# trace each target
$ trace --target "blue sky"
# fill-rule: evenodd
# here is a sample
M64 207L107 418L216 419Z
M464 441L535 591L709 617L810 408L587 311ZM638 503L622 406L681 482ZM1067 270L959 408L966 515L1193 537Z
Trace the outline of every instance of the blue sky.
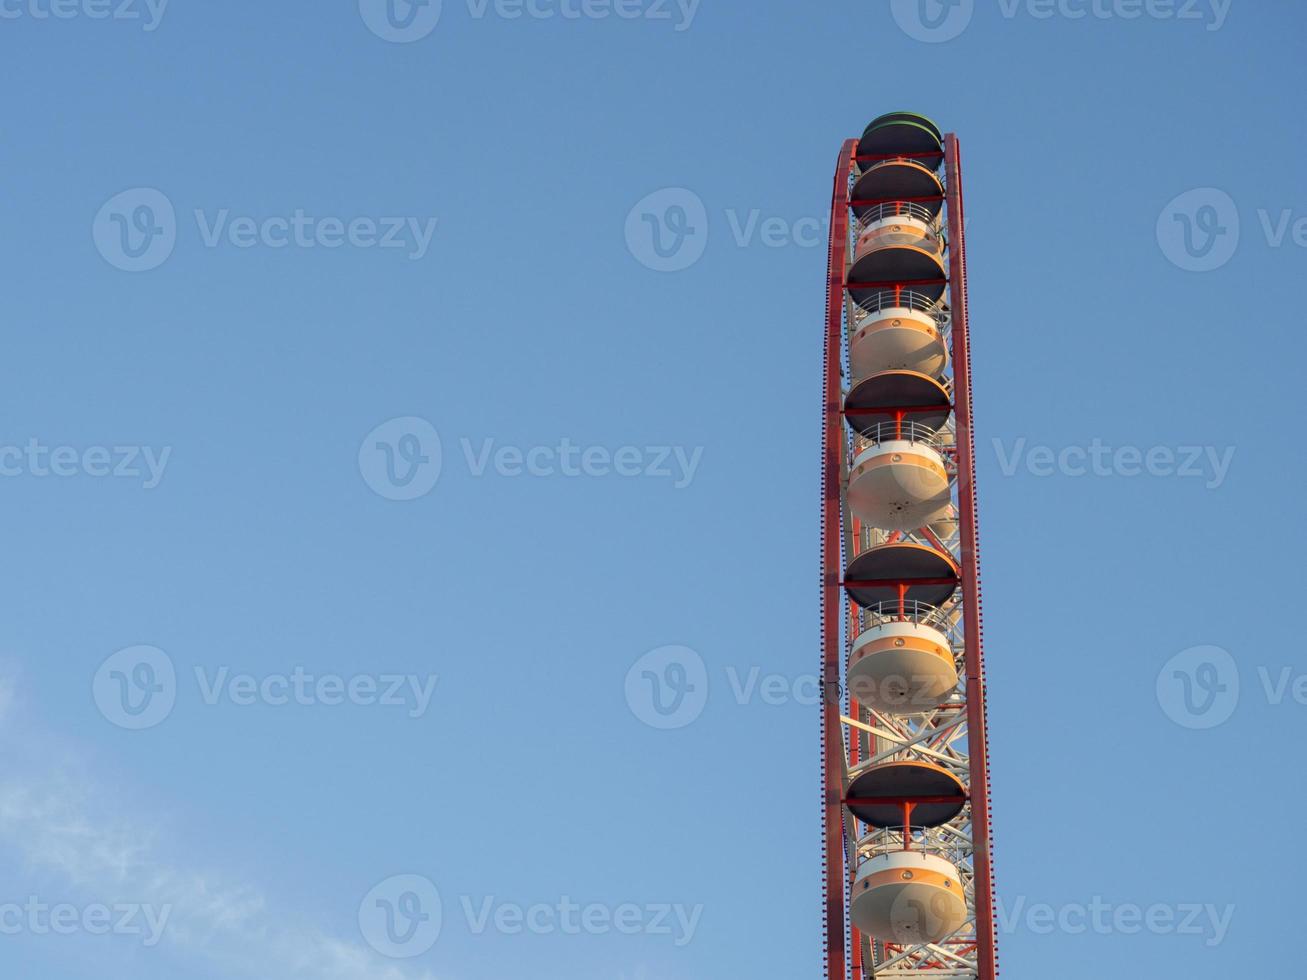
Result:
M925 111L962 138L966 174L998 879L1005 974L1099 975L1229 977L1289 933L1298 859L1279 833L1305 802L1286 762L1303 729L1303 656L1291 638L1305 464L1292 443L1303 336L1294 309L1307 235L1299 118L1301 4L1239 0L753 3L540 3L314 4L4 0L0 231L7 364L0 441L5 607L0 656L0 973L53 980L320 977L330 980L474 980L527 970L535 977L636 980L813 974L821 956L815 714L818 407L826 210L836 149L880 112ZM660 727L627 682L673 657L705 698L681 727Z

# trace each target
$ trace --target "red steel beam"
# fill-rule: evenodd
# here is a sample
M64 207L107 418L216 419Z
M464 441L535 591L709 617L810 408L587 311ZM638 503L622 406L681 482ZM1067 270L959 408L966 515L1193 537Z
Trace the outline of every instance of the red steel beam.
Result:
M925 151L917 153L898 153L863 155L857 155L855 158L857 162L877 161L895 159L938 158L945 155L942 151Z
M846 284L847 289L871 289L888 291L900 287L947 285L947 279L936 278L930 279L876 282L863 283L859 282L851 282Z
M841 365L843 344L844 282L846 272L849 219L849 180L858 141L850 139L841 148L834 177L828 261L827 318L824 351L821 553L821 675L823 682L821 717L823 860L826 935L825 940L825 963L827 980L846 980L846 880L843 832L842 781L845 748L841 714L841 629L841 541L842 519L841 493L845 446L841 408Z
M922 529L922 532L937 550L947 553L948 549L940 540L938 536L928 527Z
M927 195L911 197L904 196L876 199L852 199L849 206L853 208L875 206L891 203L930 203L944 201L944 195Z
M893 804L900 805L908 803L920 805L924 804L965 803L969 797L961 795L945 796L888 797L863 798L859 797L849 798L844 801L847 806L868 806Z
M841 413L847 416L874 415L919 414L932 413L947 409L951 411L953 406L946 403L944 404L912 406L874 407L844 409Z
M960 147L956 134L945 136L945 154L950 252L950 298L953 317L954 370L957 438L957 457L962 585L965 597L964 614L966 686L974 858L974 884L977 942L978 980L993 980L997 975L996 933L993 906L993 876L991 860L990 802L980 585L970 348L965 256L965 224Z
M941 585L948 585L958 582L955 578L914 578L892 579L862 580L847 580L842 583L846 588L869 588L892 587L901 585L912 586Z

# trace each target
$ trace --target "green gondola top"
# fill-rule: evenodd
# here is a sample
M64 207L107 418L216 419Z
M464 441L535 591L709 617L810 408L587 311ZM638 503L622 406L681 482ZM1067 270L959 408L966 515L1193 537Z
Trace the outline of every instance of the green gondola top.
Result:
M939 126L930 118L920 114L904 111L883 114L868 124L864 132L864 136L872 129L882 124L894 122L908 122L923 126L933 133L937 140L943 141L943 133Z
M942 163L943 137L939 127L927 117L909 112L895 112L883 115L872 121L865 130L858 147L858 156L877 156L895 154L918 158L925 165L937 170Z

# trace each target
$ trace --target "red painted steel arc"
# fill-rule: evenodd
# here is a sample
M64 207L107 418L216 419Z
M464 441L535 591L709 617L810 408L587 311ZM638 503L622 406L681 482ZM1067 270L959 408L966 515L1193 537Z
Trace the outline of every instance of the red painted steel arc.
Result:
M965 259L965 225L960 150L958 138L950 133L945 139L945 154L950 252L950 292L954 353L954 375L962 587L964 596L964 625L966 640L966 687L974 859L974 877L978 970L978 980L993 980L997 975L996 935L993 908L993 879L991 857L990 803L979 562L970 346Z
M821 670L823 692L821 714L823 851L826 934L825 959L827 980L846 980L846 878L842 802L842 775L845 747L840 707L841 615L841 489L845 450L841 397L841 365L843 340L844 282L846 272L849 222L849 182L857 140L847 140L842 147L835 172L831 212L828 275L827 319L824 352L821 553Z

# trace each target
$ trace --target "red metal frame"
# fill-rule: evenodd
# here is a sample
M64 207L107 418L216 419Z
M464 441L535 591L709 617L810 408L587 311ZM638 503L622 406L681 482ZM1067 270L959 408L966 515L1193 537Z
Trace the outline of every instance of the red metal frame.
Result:
M849 220L849 180L858 141L850 139L841 148L834 179L828 270L828 291L823 398L821 599L822 611L822 665L823 692L821 721L823 846L826 933L825 960L827 980L846 980L846 882L843 819L843 776L845 746L841 718L841 643L842 501L841 489L845 447L842 410L841 362Z
M996 932L993 911L993 877L991 859L990 799L986 702L983 657L978 522L975 477L974 419L972 403L971 362L965 253L965 226L960 145L955 134L945 136L945 156L950 254L950 288L954 357L954 385L961 554L961 580L965 600L963 617L966 640L966 686L972 809L973 860L979 979L990 980L997 976Z

